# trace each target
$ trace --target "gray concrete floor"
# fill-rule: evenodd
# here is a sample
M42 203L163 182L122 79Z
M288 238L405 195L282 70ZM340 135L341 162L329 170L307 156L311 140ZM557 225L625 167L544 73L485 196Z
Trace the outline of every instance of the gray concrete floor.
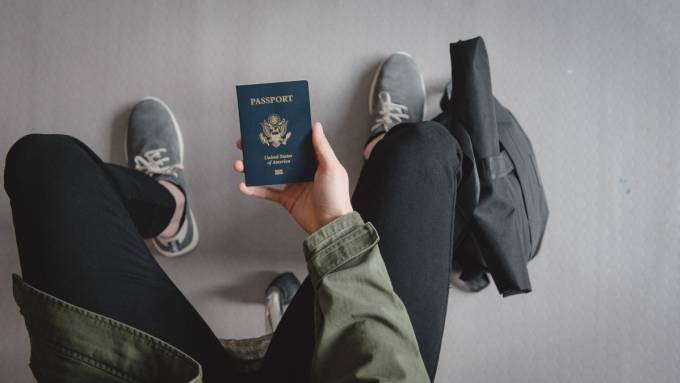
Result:
M389 53L400 49L412 53L424 72L429 94L430 117L437 112L436 99L449 75L448 42L483 34L490 54L495 92L518 116L534 143L553 215L540 256L530 265L535 292L502 300L491 287L479 295L452 292L437 382L675 382L680 374L680 217L680 172L676 151L680 142L679 3L675 1L430 1L426 2L360 1L104 1L0 0L0 167L4 168L4 154L15 140L30 132L61 132L79 137L106 159L121 163L123 131L131 105L145 95L161 96L172 107L186 135L188 177L203 238L196 252L181 259L158 260L221 337L248 337L264 331L262 292L273 272L291 269L304 276L301 242L304 236L281 208L240 196L235 189L240 177L231 173L231 162L240 156L231 146L238 133L234 84L302 79L309 79L313 118L325 124L334 147L355 182L362 162L360 151L370 121L367 112L368 79L375 65ZM28 364L28 336L12 298L9 273L19 271L7 196L0 192L0 268L5 281L0 286L0 382L32 382ZM264 238L260 228L269 227Z

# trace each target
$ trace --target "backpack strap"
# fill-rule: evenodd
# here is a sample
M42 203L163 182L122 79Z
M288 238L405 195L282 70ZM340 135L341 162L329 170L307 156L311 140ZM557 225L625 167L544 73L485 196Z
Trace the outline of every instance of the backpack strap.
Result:
M450 44L450 52L452 68L452 89L451 106L453 121L461 124L468 131L477 160L490 158L500 156L499 136L495 108L495 99L492 92L489 63L484 41L480 36L473 39Z
M499 155L477 160L477 169L480 179L487 180L493 180L507 175L514 170L514 165L507 152L504 149Z

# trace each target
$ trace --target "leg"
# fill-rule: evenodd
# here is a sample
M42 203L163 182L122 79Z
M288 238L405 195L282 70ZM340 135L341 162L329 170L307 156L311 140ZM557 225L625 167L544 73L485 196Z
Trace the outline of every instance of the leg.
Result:
M446 129L438 123L425 122L417 124L403 124L391 129L375 149L364 167L353 197L353 206L364 219L373 223L381 236L380 249L396 292L403 301L410 316L425 364L432 379L435 375L446 316L449 289L448 284L452 245L454 209L458 174L461 154L457 143ZM301 287L283 318L272 340L265 363L265 373L280 377L278 381L307 381L314 345L313 290L307 279Z
M207 382L223 379L228 375L223 362L224 355L218 340L196 311L165 274L146 247L142 237L155 237L167 226L175 210L175 202L168 190L146 175L121 167L104 163L82 143L71 137L56 135L29 135L17 142L8 153L5 171L5 188L10 197L22 272L26 282L63 300L128 324L174 345L199 361L203 366Z
M416 125L404 124L393 128L375 148L363 171L353 197L353 206L364 219L373 223L381 236L380 249L395 290L406 306L418 340L422 356L431 378L435 375L446 317L449 287L448 282L451 262L455 198L460 160L460 149L446 128L434 122L426 122Z

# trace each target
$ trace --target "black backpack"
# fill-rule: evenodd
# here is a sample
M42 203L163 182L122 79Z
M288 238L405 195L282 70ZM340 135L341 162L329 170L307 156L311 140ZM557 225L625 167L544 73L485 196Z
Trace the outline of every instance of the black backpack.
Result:
M513 114L496 99L492 92L488 58L483 38L477 38L450 44L452 83L441 103L449 128L460 144L464 154L455 215L453 268L461 272L460 278L470 290L479 291L489 284L487 272L491 275L502 296L531 292L527 263L538 253L548 219L548 207L531 143Z

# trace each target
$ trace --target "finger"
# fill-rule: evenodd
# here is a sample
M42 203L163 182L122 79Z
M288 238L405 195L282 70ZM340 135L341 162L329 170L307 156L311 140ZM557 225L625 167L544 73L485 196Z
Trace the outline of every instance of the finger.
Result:
M242 194L256 197L276 202L279 202L281 199L282 191L281 190L269 187L254 186L252 187L246 186L244 182L239 182L239 190Z
M236 160L235 162L234 160L233 168L236 172L243 173L244 171L244 162L241 160Z
M322 125L318 122L313 124L312 131L312 140L317 159L320 165L327 165L332 164L338 161L333 150L324 133Z
M242 150L242 139L240 137L235 141L235 145L237 149Z

